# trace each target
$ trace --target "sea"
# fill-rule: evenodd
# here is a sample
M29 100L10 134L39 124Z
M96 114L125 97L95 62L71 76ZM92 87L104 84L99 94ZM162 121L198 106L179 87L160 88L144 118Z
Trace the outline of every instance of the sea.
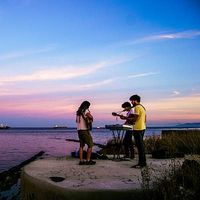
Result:
M45 152L44 157L58 157L69 156L72 151L76 151L79 147L79 143L66 141L66 139L71 139L78 140L78 137L76 128L16 128L11 128L9 129L0 130L0 173L13 167L30 158L38 153L38 152L43 151ZM106 141L112 138L112 134L106 129L93 129L92 133L93 139L95 143L106 144ZM95 146L94 150L97 150L97 147Z
M67 156L71 155L71 152L79 149L79 143L66 141L66 139L71 139L78 140L77 132L76 128L63 128L59 129L51 128L9 128L11 129L0 130L0 173L13 167L17 165L30 158L36 154L41 151L45 151L44 157L60 157ZM106 144L108 140L113 138L112 132L110 130L103 128L97 128L92 130L92 134L94 142L101 144ZM160 135L162 130L174 128L172 127L151 127L146 129L145 136L147 137L151 135ZM98 150L98 146L94 146L94 151Z

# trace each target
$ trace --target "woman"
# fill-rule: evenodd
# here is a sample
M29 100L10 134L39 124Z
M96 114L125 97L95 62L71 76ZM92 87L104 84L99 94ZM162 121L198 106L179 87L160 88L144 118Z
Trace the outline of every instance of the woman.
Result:
M93 140L90 131L92 127L93 117L90 112L89 110L90 104L91 103L87 101L83 101L78 109L76 113L76 119L78 135L80 143L79 154L79 156L80 160L79 165L94 165L96 162L92 160L91 161L91 156L93 144ZM88 147L87 152L86 161L83 160L83 149L85 145L86 143Z

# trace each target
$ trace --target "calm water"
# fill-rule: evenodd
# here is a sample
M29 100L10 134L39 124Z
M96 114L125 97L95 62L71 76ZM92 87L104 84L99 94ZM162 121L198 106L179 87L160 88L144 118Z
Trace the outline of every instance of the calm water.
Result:
M65 141L66 138L71 139L78 139L76 129L62 129L40 128L13 128L6 130L0 130L0 172L7 170L12 167L19 164L34 155L40 151L45 151L45 156L63 156L70 155L71 152L79 147L79 143ZM92 134L93 136L94 142L104 144L106 144L107 140L112 139L112 134L109 130L105 129L94 129ZM161 129L157 128L153 129L147 129L146 134L147 135L155 134L158 135L161 133Z

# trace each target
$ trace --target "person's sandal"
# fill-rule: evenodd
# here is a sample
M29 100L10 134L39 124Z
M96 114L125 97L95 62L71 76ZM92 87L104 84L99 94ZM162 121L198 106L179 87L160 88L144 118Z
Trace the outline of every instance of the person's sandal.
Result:
M91 160L87 161L86 160L86 165L95 165L97 163L95 161Z

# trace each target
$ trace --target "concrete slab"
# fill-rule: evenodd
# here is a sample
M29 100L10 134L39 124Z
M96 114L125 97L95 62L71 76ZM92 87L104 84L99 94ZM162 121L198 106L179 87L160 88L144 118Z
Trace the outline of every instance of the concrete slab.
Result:
M109 160L95 160L97 161L96 165L78 165L79 160L74 158L68 157L70 158L53 158L38 160L33 162L25 167L22 174L22 199L28 200L31 199L69 199L108 199L112 198L119 199L123 198L136 197L141 191L142 176L141 175L142 169L135 169L131 168L132 165L137 164L137 160L117 161ZM169 167L171 159L159 160L148 158L148 169L157 174L161 173ZM61 177L63 180L56 182L52 180L52 177Z

